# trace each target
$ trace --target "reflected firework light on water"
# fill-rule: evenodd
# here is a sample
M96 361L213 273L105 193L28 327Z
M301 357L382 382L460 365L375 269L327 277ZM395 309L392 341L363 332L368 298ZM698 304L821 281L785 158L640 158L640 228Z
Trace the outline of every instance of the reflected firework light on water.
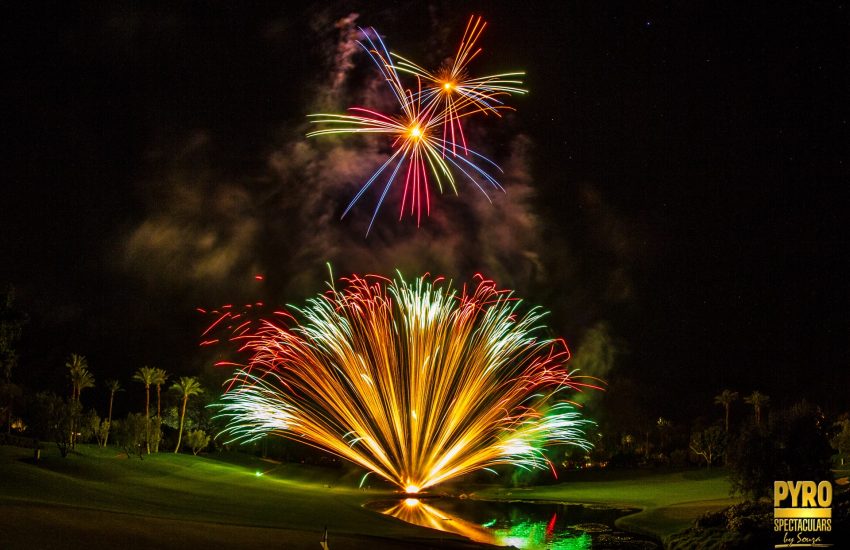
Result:
M573 391L598 387L564 368L570 354L563 341L547 337L541 309L527 307L509 291L498 289L492 281L481 279L474 285L457 290L446 279L422 277L411 282L374 276L350 277L291 313L279 312L276 318L249 322L226 310L216 322L216 326L228 325L234 331L232 339L249 358L245 364L235 365L235 373L217 406L228 427L219 436L229 441L253 441L271 434L297 440L339 455L388 480L411 494L461 475L501 464L511 464L524 469L552 468L543 450L549 445L564 444L588 448L583 429L590 424L568 398Z
M474 541L492 545L498 545L499 541L493 532L484 527L448 513L429 503L418 499L410 498L382 510L383 514L389 515L410 523L433 529L455 533Z

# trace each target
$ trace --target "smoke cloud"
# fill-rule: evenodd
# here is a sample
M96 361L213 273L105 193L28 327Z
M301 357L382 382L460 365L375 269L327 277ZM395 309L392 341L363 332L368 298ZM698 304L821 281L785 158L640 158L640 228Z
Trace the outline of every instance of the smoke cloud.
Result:
M459 176L457 197L448 189L434 195L430 217L424 217L419 228L410 216L398 221L401 182L395 183L368 238L364 236L375 205L376 196L368 192L345 219L339 219L350 199L386 157L387 144L382 139L356 136L331 137L309 140L303 137L306 124L295 139L280 145L268 158L267 172L249 182L221 181L202 164L212 142L207 135L193 135L168 163L160 184L152 184L149 215L130 231L123 252L126 267L155 284L200 287L226 287L255 273L266 273L285 281L286 290L295 293L316 287L315 281L327 278L326 262L330 262L337 273L392 273L397 268L410 277L427 271L465 279L479 271L507 286L526 286L542 270L537 249L539 223L531 211L532 192L529 163L530 141L524 134L510 137L500 162L505 173L498 176L506 191L491 190L488 197ZM369 62L357 43L356 13L334 22L337 38L328 70L316 94L316 104L304 107L304 113L328 109L340 111L352 103L390 109L391 101L375 71L355 70Z
M317 79L311 104L302 106L305 122L287 130L290 137L272 148L260 173L225 178L212 167L216 148L215 137L202 133L190 136L182 146L158 159L160 168L144 189L150 198L147 216L132 227L121 248L124 267L157 288L178 290L196 304L216 305L216 301L245 296L244 283L263 273L269 301L297 303L323 287L331 263L335 277L355 273L392 275L397 269L409 278L426 273L448 276L463 284L479 273L525 296L540 297L548 307L587 307L600 297L616 301L630 298L629 274L617 265L591 277L610 281L593 297L580 290L587 275L567 237L546 240L537 210L531 163L534 146L530 137L516 131L512 117L471 119L467 124L468 143L501 165L503 172L496 175L506 192L493 189L486 196L460 175L457 196L449 189L432 194L431 211L418 228L414 217L399 218L402 182L395 182L369 235L365 236L379 192L367 192L345 218L340 219L347 204L368 178L387 158L388 143L379 137L359 135L303 137L310 128L305 115L312 112L340 112L354 104L392 111L392 98L357 41L360 37L356 13L337 20L320 19L314 24L330 42L324 46L326 69ZM623 239L612 213L599 232L601 239ZM599 210L605 207L600 195L586 198Z

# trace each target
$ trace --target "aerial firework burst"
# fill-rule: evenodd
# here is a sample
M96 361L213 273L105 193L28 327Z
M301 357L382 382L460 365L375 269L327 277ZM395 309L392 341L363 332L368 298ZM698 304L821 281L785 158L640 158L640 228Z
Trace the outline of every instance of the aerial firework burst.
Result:
M292 317L238 325L233 338L250 357L246 365L240 365L218 405L227 425L221 435L232 441L252 441L272 433L336 453L412 493L472 471L506 463L533 470L552 467L543 451L547 445L566 444L589 448L582 431L588 423L566 398L567 392L593 386L563 367L570 354L562 341L546 338L540 309L524 310L521 301L483 278L474 289L453 290L449 282L424 277L411 281L353 277L310 301Z
M451 144L452 152L456 154L459 147L464 155L468 152L461 122L461 118L477 112L501 116L499 110L512 109L505 105L501 98L513 94L524 94L528 91L519 87L523 82L517 78L524 76L524 72L515 72L477 77L470 77L467 66L482 50L475 46L487 24L479 17L471 16L454 57L449 59L434 73L395 53L391 54L397 60L396 69L413 75L427 84L415 98L430 105L435 105L440 109L442 121L443 139Z
M325 125L322 129L309 132L308 137L345 133L362 133L385 134L391 137L392 154L361 188L343 212L344 217L362 196L385 171L391 170L374 211L367 231L367 235L387 194L400 171L405 172L400 217L404 215L407 206L410 215L415 214L419 223L424 208L426 215L430 213L429 172L442 192L444 178L457 191L451 166L458 170L487 195L474 175L478 175L497 189L501 189L499 183L483 169L464 157L446 158L445 151L454 144L438 137L438 130L445 114L434 110L434 105L423 105L420 99L415 99L414 94L403 86L393 65L388 62L388 54L380 38L376 37L381 49L367 36L369 47L365 46L391 90L399 105L401 114L392 116L362 107L351 107L348 115L323 113L310 115L313 123ZM470 151L472 155L498 167L480 154Z
M430 179L442 193L445 180L457 194L455 171L461 174L490 199L485 186L503 190L498 181L480 165L485 163L497 171L502 171L494 162L467 146L460 119L479 113L496 113L505 107L498 96L526 91L514 86L522 82L506 79L523 73L511 73L478 78L468 78L465 67L481 50L473 50L474 44L484 27L479 18L465 33L457 55L450 66L434 74L397 55L398 66L375 29L361 30L366 40L358 43L369 55L394 97L399 112L390 114L363 107L350 107L347 114L323 113L309 115L311 122L324 127L307 133L308 137L336 134L360 133L383 134L389 136L390 156L370 177L346 207L343 217L383 174L389 172L367 228L368 234L389 191L399 175L403 172L404 186L399 218L407 214L416 216L418 225L423 212L430 214ZM399 70L416 76L416 86L406 88L399 75Z

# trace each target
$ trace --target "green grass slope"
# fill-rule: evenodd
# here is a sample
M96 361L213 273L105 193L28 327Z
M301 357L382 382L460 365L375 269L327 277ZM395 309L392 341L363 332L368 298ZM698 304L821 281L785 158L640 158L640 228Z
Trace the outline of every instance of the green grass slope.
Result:
M317 548L324 526L328 526L331 549L466 548L479 547L449 535L413 526L362 508L363 502L388 497L386 492L357 490L355 482L334 486L334 472L303 466L279 466L247 457L234 456L235 463L215 459L167 453L147 456L142 460L128 458L114 450L82 445L77 453L63 460L54 449L48 449L38 466L30 461L32 451L0 446L0 539L2 548L211 548Z
M86 445L64 460L50 447L39 464L33 464L30 450L0 446L0 548L103 548L119 546L133 548L295 548L316 549L324 527L328 526L331 549L477 548L481 546L444 533L413 526L363 508L364 502L393 498L388 490L357 490L357 480L341 471L295 464L277 464L236 453L199 457L166 453L130 459L116 450ZM717 510L732 503L724 471L651 474L608 472L598 480L585 480L525 489L482 488L475 498L539 500L590 503L642 508L640 512L617 520L622 529L648 534L661 539L690 526L694 519L708 510Z

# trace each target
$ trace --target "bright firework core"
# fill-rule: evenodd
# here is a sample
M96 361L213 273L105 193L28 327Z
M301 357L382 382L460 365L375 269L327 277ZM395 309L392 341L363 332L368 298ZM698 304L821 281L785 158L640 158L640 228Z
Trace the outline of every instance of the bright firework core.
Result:
M434 282L425 277L412 281L353 277L296 310L288 327L275 318L255 324L239 322L233 339L249 359L236 373L217 406L228 424L223 433L231 441L252 441L274 434L325 449L385 478L410 495L470 472L504 463L526 469L552 468L544 452L550 444L589 446L582 433L587 423L567 399L571 391L594 386L578 381L564 366L570 355L562 341L546 338L542 310L524 308L521 301L488 280L458 291L442 278Z
M413 127L409 130L409 132L410 136L414 138L421 138L423 134L423 133L421 129L418 125Z

